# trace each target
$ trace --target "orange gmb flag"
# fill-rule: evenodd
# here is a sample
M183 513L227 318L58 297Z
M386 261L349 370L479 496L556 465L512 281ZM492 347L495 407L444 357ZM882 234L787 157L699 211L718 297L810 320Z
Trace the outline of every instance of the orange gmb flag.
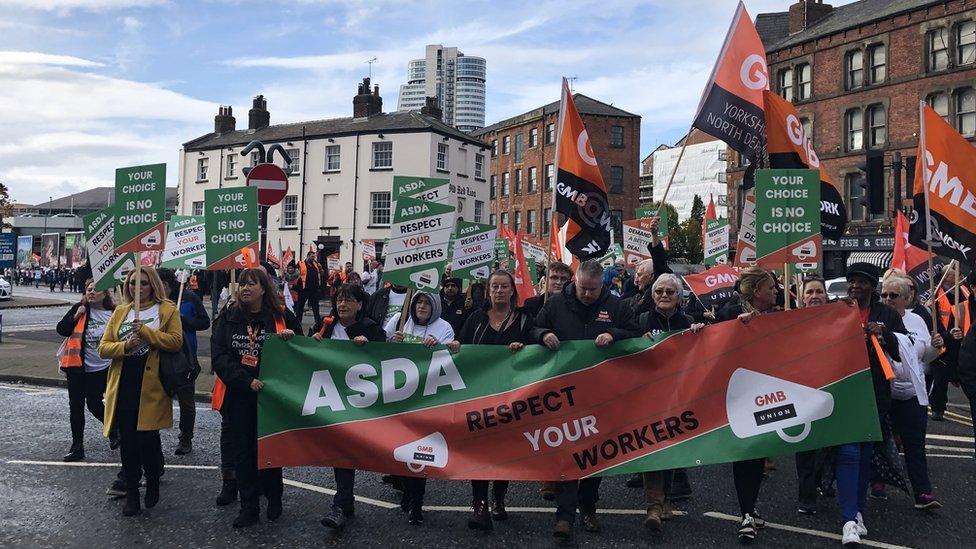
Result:
M606 188L585 127L577 111L565 77L562 84L562 93L556 149L556 183L553 195L554 211L566 215L564 247L573 255L583 260L602 256L609 249L611 238L611 217Z
M767 134L767 147L770 168L799 169L819 169L821 184L821 233L824 238L837 240L844 234L847 218L846 207L839 191L822 165L802 125L798 112L793 104L776 94L766 90L764 94L765 121Z
M743 4L739 2L729 29L710 78L702 95L693 126L723 141L752 161L754 165L762 158L766 140L763 110L763 90L768 89L768 72L765 50L754 25Z
M536 290L533 285L528 266L525 258L523 241L520 234L519 237L514 239L514 254L516 261L516 267L513 276L516 284L517 300L519 308L524 304L525 300L536 295Z
M909 233L910 243L923 247L930 243L934 254L959 260L972 266L976 264L976 176L976 152L971 144L930 107L920 101L920 137L914 183L914 214Z

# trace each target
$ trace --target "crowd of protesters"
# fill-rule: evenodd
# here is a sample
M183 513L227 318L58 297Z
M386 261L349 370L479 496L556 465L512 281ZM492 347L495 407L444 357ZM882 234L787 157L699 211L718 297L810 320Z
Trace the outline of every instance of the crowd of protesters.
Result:
M145 478L144 506L151 507L158 501L163 462L158 430L172 427L172 398L180 402L179 456L193 451L193 384L171 394L162 390L157 373L160 353L187 347L197 354L196 332L209 328L212 317L211 360L217 379L213 405L221 414L220 445L221 489L215 503L225 505L241 500L234 528L258 524L263 496L268 520L277 520L283 513L281 469L257 469L257 396L265 386L260 378L261 348L266 338L308 335L316 340L350 340L361 346L384 342L442 345L456 353L465 345L505 345L513 354L534 343L556 351L564 341L589 341L605 349L622 340L684 330L695 334L717 322L749 322L757 316L775 314L788 306L817 307L829 302L823 278L811 277L798 284L784 284L775 274L757 267L742 269L732 299L717 307L703 308L668 267L666 252L656 236L649 247L651 258L626 269L621 262L608 267L590 259L574 269L554 261L541 274L540 294L518 307L515 279L509 271L499 267L486 279L467 284L446 272L438 295L384 282L382 264L371 260L359 274L349 262L334 270L324 269L314 252L278 270L269 265L235 272L235 289L226 273L196 273L181 285L172 270L144 268L138 281L132 273L125 282L120 304L88 282L83 299L58 324L58 332L67 338L60 365L67 372L72 443L65 461L83 460L84 407L100 422L113 447L121 446L123 468L109 492L125 496L124 515L140 513L139 480ZM910 486L916 510L932 511L941 507L930 482L925 450L926 421L943 419L948 384L961 384L972 405L976 398L976 335L956 327L951 311L932 332L932 320L913 280L903 272L857 262L847 267L848 296L842 300L860 312L870 364L873 397L885 441L855 443L796 454L797 513L814 514L830 506L826 498L836 496L843 544L855 545L869 534L863 518L870 498L886 498L888 486ZM585 532L598 533L602 527L596 512L602 477L540 484L540 497L556 502L554 537L572 539L577 521ZM643 473L625 480L627 486L643 488L647 508L642 525L655 532L675 516L675 504L693 494L685 469ZM743 544L753 542L765 525L759 509L768 459L759 458L730 464L741 518L736 535ZM486 531L507 518L508 480L473 480L470 528ZM321 524L338 532L347 527L354 513L355 470L334 468L337 491ZM425 478L388 476L383 479L402 493L401 506L410 525L423 525ZM965 279L962 298L970 311L976 308L976 276ZM881 360L892 362L896 376L888 381ZM134 318L134 292L140 292L140 317ZM876 354L870 338L877 338L886 357ZM210 315L200 297L211 295ZM319 301L328 300L330 306L323 315ZM901 466L895 443L905 452ZM307 308L312 322L301 326Z
M33 268L6 269L4 273L12 283L20 286L47 287L52 292L58 291L63 293L66 289L72 293L84 293L86 280L91 272L85 267L70 268L64 267L35 267Z

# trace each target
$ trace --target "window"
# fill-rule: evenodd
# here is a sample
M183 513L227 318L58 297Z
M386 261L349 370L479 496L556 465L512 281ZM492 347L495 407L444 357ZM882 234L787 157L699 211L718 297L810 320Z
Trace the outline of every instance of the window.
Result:
M511 136L504 136L502 144L502 154L510 154L511 150Z
M485 158L484 154L476 153L475 155L474 176L477 178L484 178L484 164Z
M550 192L553 188L554 182L554 164L546 164L546 173L545 190Z
M788 101L793 101L793 70L790 68L780 70L778 74L779 90L779 94Z
M227 169L226 167L226 178L231 178L236 177L237 162L237 154L231 153L226 158Z
M388 141L382 142L374 142L372 146L372 168L392 168L393 166L392 158L393 152L393 143Z
M534 234L536 231L536 226L537 210L528 210L527 213L526 232L529 234Z
M257 151L252 151L250 157L250 166L253 167L259 164L260 162L260 153Z
M522 169L515 169L515 194L521 194L522 188Z
M497 215L493 213L489 215L489 224L493 226L497 227Z
M340 221L346 213L337 193L331 193L329 194L323 194L322 219L319 227L339 229Z
M930 71L940 71L948 68L949 60L949 53L947 37L947 33L945 28L938 28L928 32L926 36L927 60L927 69Z
M496 179L496 175L491 175L490 178L490 199L495 199L496 197L496 185L497 181Z
M611 126L610 137L610 147L620 148L624 147L624 127L615 125Z
M448 170L449 164L449 148L448 144L442 143L437 143L437 154L436 165L437 169L442 170Z
M458 149L458 154L456 166L455 171L458 173L465 174L465 175L469 173L468 164L468 150L462 147Z
M474 205L474 210L473 221L476 223L481 223L483 218L484 208L484 202L479 200L475 200Z
M517 133L515 136L515 162L520 163L524 161L524 137L522 133Z
M608 191L612 193L623 193L623 167L619 166L610 166L610 178Z
M847 134L846 146L848 151L855 151L863 148L863 118L861 108L849 109L845 114L845 127Z
M809 118L801 117L800 120L801 126L803 130L804 136L809 139L811 144L813 143L813 129L812 122Z
M949 122L949 97L947 93L941 92L931 94L926 98L926 102L947 122Z
M501 225L506 226L510 225L509 224L509 216L508 212L502 212L501 215Z
M502 177L501 196L508 196L510 193L510 172L503 172Z
M876 84L883 82L886 78L886 46L883 44L877 44L869 47L867 51L870 71L870 84Z
M197 181L207 181L208 171L209 159L205 157L200 159L199 157L198 162Z
M615 242L623 242L623 210L611 210L611 229L612 227Z
M529 131L529 141L528 145L531 149L538 146L538 128L533 127Z
M545 144L555 144L555 123L550 123L546 125Z
M326 162L325 171L340 171L340 145L330 145L325 148L326 158Z
M204 215L204 201L198 201L192 203L192 215L196 216L200 216Z
M965 136L973 136L976 132L976 91L972 88L965 88L955 93L955 125L958 132Z
M294 195L284 196L282 204L281 227L286 228L297 227L298 202L298 197Z
M533 193L537 191L537 167L528 167L528 192Z
M521 212L517 209L514 213L514 230L517 234L521 229L521 217L522 219Z
M863 51L859 50L855 50L847 53L845 57L845 83L846 89L854 89L863 86Z
M850 220L855 221L865 221L867 210L860 201L864 198L865 189L860 184L864 181L864 175L859 172L857 173L850 173L845 176L845 185L847 192L847 203Z
M972 21L966 21L957 25L955 29L956 53L956 65L967 65L976 62L976 22Z
M796 66L797 84L796 96L798 100L804 100L812 98L812 72L811 65L807 63Z
M543 211L543 234L549 234L551 227L551 208L545 208Z
M370 195L370 225L389 226L391 221L391 192L372 192Z
M869 127L870 125L869 146L873 148L881 147L885 144L886 138L886 113L883 105L872 105L867 108Z
M498 143L497 139L493 139L491 142L491 155L495 158L498 154Z
M290 149L286 149L286 154L290 157L292 161L284 166L285 172L290 175L299 173L300 165L300 158L299 149L295 148Z

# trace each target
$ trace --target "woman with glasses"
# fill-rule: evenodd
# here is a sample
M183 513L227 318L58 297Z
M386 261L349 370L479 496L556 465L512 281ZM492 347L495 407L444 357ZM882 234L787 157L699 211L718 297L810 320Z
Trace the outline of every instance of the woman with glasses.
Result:
M462 344L507 345L510 351L514 353L522 349L526 342L531 341L531 331L534 326L531 318L516 307L517 299L515 282L511 273L503 270L497 270L491 274L488 280L489 305L487 310L479 308L473 311L462 326L456 340L448 344L448 348L455 353L459 351ZM474 480L472 484L474 514L468 520L468 528L486 531L491 530L493 526L492 519L502 521L507 519L505 500L509 482L504 480ZM489 513L488 498L489 484L492 484L493 506Z
M649 292L653 298L654 307L638 316L639 328L646 338L652 339L661 334L669 332L689 329L695 334L706 324L694 322L693 318L680 310L680 301L683 287L679 277L670 273L663 273L652 284ZM660 531L663 520L670 520L674 515L669 497L673 472L672 470L643 473L643 483L647 508L647 514L644 521L644 526L653 531Z
M361 313L368 299L367 295L361 285L348 282L354 273L350 273L345 284L339 286L332 298L332 306L333 316L324 317L320 330L311 336L317 341L328 340L340 340L351 341L358 346L362 346L369 342L382 342L386 340L386 333L376 322ZM325 526L340 533L354 513L354 496L355 470L334 467L333 471L336 484L336 490L330 510L320 523Z
M164 391L159 375L159 351L177 352L182 348L183 334L179 311L167 297L163 284L155 269L143 266L140 271L130 271L123 286L123 304L115 308L106 326L98 350L100 356L112 360L108 373L105 397L105 417L103 432L106 437L117 427L119 433L126 494L123 516L133 516L140 513L139 486L140 477L145 473L146 485L144 504L148 508L154 507L159 499L159 480L164 466L159 430L173 427L172 398ZM134 304L137 294L139 298L138 319Z

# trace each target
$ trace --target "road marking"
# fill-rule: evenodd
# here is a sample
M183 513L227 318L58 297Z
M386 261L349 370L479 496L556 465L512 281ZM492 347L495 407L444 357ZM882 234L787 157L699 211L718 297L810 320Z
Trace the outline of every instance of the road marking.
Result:
M973 459L973 455L943 454L928 454L927 452L926 457L933 457L954 458L969 459Z
M843 537L837 534L815 530L768 522L766 522L766 528L781 530L796 533L800 533L818 537L840 541ZM737 523L741 522L741 517L717 512L705 512L704 516ZM908 547L867 540L862 538L861 545L866 546L877 547L889 549L909 549Z
M954 412L944 411L944 417L949 420L960 424L967 425L973 427L972 418L963 415L952 413Z
M7 460L6 464L27 465L52 466L77 467L121 467L121 463L83 462L42 461L32 460ZM172 469L201 470L216 470L220 468L216 466L195 465L165 464L165 469Z
M949 446L933 445L926 445L925 448L927 449L948 451L959 452L972 452L974 448L970 447L968 448L962 447Z
M327 495L336 495L335 490L284 478L283 483L287 485ZM391 509L400 508L399 504L384 501L356 495L355 500L366 504L387 509ZM425 505L426 510L431 508Z
M948 435L932 434L930 433L926 435L926 439L940 440L944 441L963 442L974 443L974 438L965 436Z

